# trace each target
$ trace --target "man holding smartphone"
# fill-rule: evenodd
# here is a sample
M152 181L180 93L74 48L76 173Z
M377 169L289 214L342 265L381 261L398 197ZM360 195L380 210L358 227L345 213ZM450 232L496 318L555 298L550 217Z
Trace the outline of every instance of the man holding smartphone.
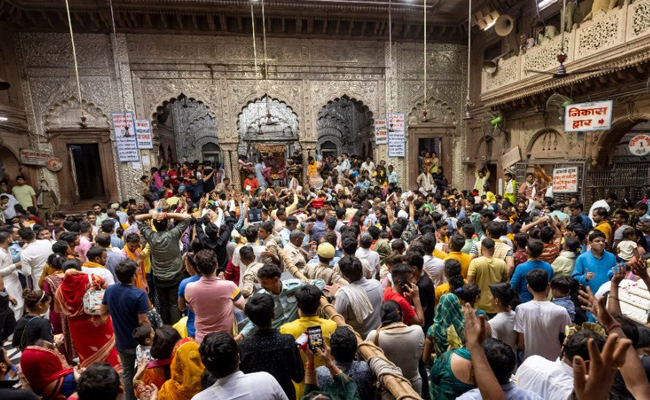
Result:
M302 286L296 290L295 295L300 318L292 322L285 324L280 327L280 333L292 335L296 339L305 333L312 333L312 339L310 343L315 341L318 336L320 336L321 341L329 346L331 334L335 331L338 325L334 321L318 317L317 314L320 307L321 290L315 285L308 284ZM299 383L295 384L296 392L296 398L302 398L304 389L304 381ZM325 361L320 357L316 355L314 364L316 368L320 366L325 365ZM304 354L300 354L303 358L303 362L306 362ZM317 335L319 327L321 334Z
M403 314L403 322L408 325L418 325L423 326L424 322L424 312L419 297L419 289L413 282L413 270L411 266L404 264L396 264L391 271L393 282L393 287L387 287L384 292L383 302L393 300L399 304Z

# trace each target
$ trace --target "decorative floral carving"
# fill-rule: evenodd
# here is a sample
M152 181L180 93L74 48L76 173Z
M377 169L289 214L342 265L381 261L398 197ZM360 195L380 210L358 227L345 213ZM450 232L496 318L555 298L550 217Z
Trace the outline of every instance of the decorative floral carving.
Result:
M411 110L408 116L408 124L417 124L423 122L422 119L425 108L427 112L427 122L436 122L455 127L458 122L457 117L452 107L451 107L446 103L431 96L427 101L426 106L421 102L416 104Z
M511 57L510 59L499 61L498 70L494 75L484 74L485 84L484 88L486 92L497 89L506 85L514 82L518 79L519 63L519 57Z
M619 14L615 12L609 12L607 18L584 27L579 30L577 46L577 50L580 57L593 54L598 51L605 49L617 43L619 39Z
M557 55L559 54L561 46L561 35L549 42L545 42L541 45L528 50L523 57L522 79L523 78L536 74L534 72L528 73L527 70L548 71L558 66ZM574 42L570 39L572 34L565 34L564 50L569 56L570 61L573 50L570 45ZM496 74L499 75L500 71Z
M632 24L633 37L637 37L647 32L650 27L650 2L646 1L642 1L634 4L631 6L635 8L634 9L632 16L633 21Z

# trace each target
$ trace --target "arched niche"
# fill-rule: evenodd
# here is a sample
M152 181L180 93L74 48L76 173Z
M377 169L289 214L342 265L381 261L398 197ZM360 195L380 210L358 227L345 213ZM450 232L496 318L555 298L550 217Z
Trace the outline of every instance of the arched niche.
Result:
M299 126L296 112L288 104L269 95L265 95L248 102L242 109L237 119L239 142L238 151L239 155L251 156L255 153L254 148L256 143L275 144L287 144L287 152L291 153L299 138Z
M444 101L431 97L426 102L420 101L414 105L408 115L408 124L411 125L430 123L449 126L455 128L458 123L457 115L452 107Z
M545 158L559 158L568 156L567 147L567 142L566 137L559 132L553 129L544 129L535 133L527 145L526 150L526 157L536 159Z
M176 161L187 161L202 160L201 146L209 141L219 145L218 133L219 129L219 123L212 109L202 101L181 93L176 97L163 101L152 115L154 130L154 138L165 148L171 148L175 149L174 156Z
M617 148L623 138L639 124L650 121L650 115L636 115L634 116L619 118L614 121L610 130L605 132L599 137L595 147L595 153L592 160L592 166L596 166L602 168L609 166L613 164Z
M81 106L77 97L72 96L68 98L54 103L48 108L45 118L45 130L72 129L83 129L88 128L105 129L109 130L111 125L110 118L102 110L93 103L83 100ZM82 110L86 120L82 122Z
M366 152L374 146L373 118L373 114L364 102L345 94L326 103L319 112L317 121L318 143L318 149L323 151L322 144L329 141L337 146L336 155L345 152L349 154L356 154L360 155ZM332 154L331 149L327 149L329 154Z

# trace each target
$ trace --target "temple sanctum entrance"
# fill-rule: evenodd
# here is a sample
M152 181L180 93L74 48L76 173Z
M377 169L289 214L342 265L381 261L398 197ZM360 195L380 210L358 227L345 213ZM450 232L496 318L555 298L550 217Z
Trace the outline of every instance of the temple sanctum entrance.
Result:
M374 139L372 114L362 102L344 95L339 98L329 102L319 111L317 124L318 134L318 149L323 157L328 156L338 156L345 152L349 155L372 156Z

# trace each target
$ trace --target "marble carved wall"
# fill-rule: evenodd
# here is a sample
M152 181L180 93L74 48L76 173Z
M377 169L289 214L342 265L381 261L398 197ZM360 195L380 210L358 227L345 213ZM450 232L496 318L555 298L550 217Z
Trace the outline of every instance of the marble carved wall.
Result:
M138 119L152 119L159 107L183 94L204 104L214 117L215 133L225 157L227 173L235 164L239 138L238 117L247 104L266 95L286 104L295 112L301 144L305 156L316 148L318 137L318 114L327 103L345 95L363 103L376 119L388 111L407 113L423 100L422 73L422 45L393 43L391 65L387 43L368 41L335 41L286 38L268 40L269 80L263 80L253 66L253 46L249 37L210 37L182 35L119 34L116 41L108 34L76 34L75 38L81 78L81 87L85 111L109 120L110 112L126 108L134 111ZM47 134L49 123L59 118L58 124L77 129L74 111L63 121L51 111L77 98L69 35L62 34L19 33L14 36L19 67L25 75L22 84L33 148L50 149ZM464 85L466 48L458 45L430 44L428 95L447 105L457 116L461 114ZM138 190L138 178L150 165L115 162L115 172L119 175L118 198L134 197ZM465 186L461 162L465 152L465 125L456 117L447 119L455 126L453 180L455 185ZM388 160L404 178L409 172L404 159ZM376 159L386 158L386 146L375 148ZM43 171L55 188L58 176ZM143 155L150 155L152 164L158 163L154 153L143 151Z

